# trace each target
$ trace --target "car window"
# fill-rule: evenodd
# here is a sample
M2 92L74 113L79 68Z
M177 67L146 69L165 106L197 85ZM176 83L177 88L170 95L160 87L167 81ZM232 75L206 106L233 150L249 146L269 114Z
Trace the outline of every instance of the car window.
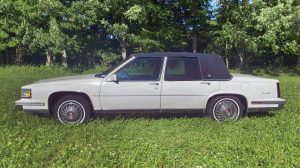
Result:
M97 77L104 78L115 69L119 66L125 62L132 57L127 57L127 58L123 60L112 66L103 72L95 75Z
M117 77L119 81L157 81L159 80L162 67L163 59L162 57L139 57L141 58L137 58L126 65L116 73Z
M227 68L222 58L220 57L200 57L201 69L202 75L203 80L227 80L232 78L232 77L227 69Z
M168 58L167 63L167 65L165 75L165 80L168 81L190 81L201 80L201 76L199 62L197 57L184 57L180 58Z

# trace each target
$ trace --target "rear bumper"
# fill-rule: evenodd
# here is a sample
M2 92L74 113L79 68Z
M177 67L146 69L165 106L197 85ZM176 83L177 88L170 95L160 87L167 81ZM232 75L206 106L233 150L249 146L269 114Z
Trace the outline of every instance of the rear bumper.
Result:
M30 99L22 99L15 101L16 108L20 110L22 110L26 112L32 113L36 113L49 114L49 111L47 107L45 102L38 101Z
M271 110L275 110L279 109L283 107L285 103L285 100L280 98L275 98L277 99L259 99L251 101L251 103L249 105L248 110L249 112L266 111Z

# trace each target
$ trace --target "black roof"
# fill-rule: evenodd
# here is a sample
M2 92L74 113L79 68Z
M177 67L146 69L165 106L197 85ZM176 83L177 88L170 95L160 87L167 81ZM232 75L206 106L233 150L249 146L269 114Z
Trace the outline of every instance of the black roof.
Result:
M232 79L232 77L227 68L222 57L220 55L216 54L193 53L190 52L154 52L150 53L139 53L133 54L133 56L138 57L198 57L200 61L203 78L203 80L228 80Z

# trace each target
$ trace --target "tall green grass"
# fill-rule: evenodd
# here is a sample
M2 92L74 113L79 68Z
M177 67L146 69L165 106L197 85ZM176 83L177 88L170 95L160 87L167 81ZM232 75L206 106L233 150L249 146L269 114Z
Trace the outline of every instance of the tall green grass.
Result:
M287 101L286 107L272 115L246 117L236 122L218 123L204 117L196 117L192 118L186 117L177 118L173 117L169 118L160 117L152 118L119 117L114 119L108 118L98 118L85 125L73 126L61 125L49 117L40 117L19 111L14 108L14 101L19 98L19 91L21 86L42 79L56 76L73 75L73 72L57 67L52 68L40 67L14 67L0 68L0 167L120 167L259 167L300 167L300 161L300 91L300 76L280 76L276 78L281 81L282 95Z

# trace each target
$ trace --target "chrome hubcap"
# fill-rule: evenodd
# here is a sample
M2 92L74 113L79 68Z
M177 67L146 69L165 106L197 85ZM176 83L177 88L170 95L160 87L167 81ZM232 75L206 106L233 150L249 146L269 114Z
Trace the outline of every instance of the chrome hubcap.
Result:
M69 100L69 101L64 102L59 106L58 111L58 116L59 120L63 123L70 124L77 124L82 122L85 116L85 111L82 105L78 102L73 100Z
M240 109L236 101L232 100L233 99L229 99L225 98L227 99L222 99L218 101L215 105L213 109L213 113L216 120L220 121L235 120L239 117Z

